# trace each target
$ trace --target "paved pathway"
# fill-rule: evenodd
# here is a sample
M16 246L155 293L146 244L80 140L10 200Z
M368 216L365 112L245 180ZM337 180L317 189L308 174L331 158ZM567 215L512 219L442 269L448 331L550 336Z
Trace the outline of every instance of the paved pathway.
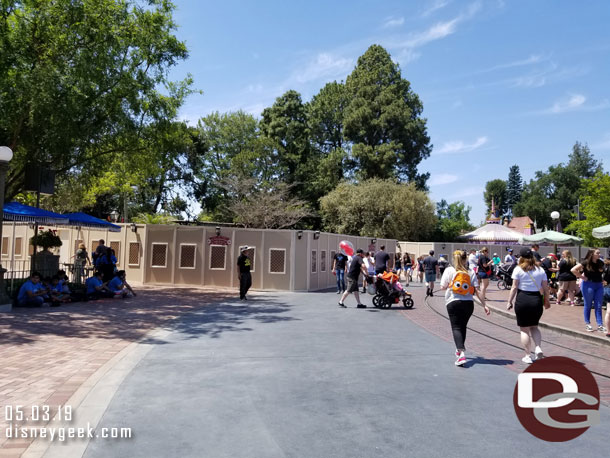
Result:
M485 353L479 352L477 339L472 338L472 355L467 368L455 368L448 323L437 329L442 339L412 322L409 317L432 315L422 304L420 291L416 289L417 307L411 311L338 309L334 293L280 294L258 294L246 305L237 301L225 301L183 316L175 330L149 352L123 382L100 423L105 427L133 427L133 439L111 442L96 440L90 443L84 456L148 457L163 456L248 457L316 457L493 456L528 457L532 455L555 457L559 448L565 457L599 452L606 446L605 427L599 427L578 439L562 445L543 443L526 433L516 419L511 401L517 373L505 368L517 366L513 358L490 356L487 352L495 349L485 340ZM602 406L602 423L609 425L610 410Z
M253 293L253 301L246 304L233 299L233 293L192 289L155 290L132 301L101 302L5 315L0 326L0 357L3 362L0 387L1 404L73 404L81 422L90 420L99 427L126 426L133 428L133 439L77 441L62 445L11 439L0 446L0 456L19 456L30 445L25 457L116 456L249 456L339 457L380 456L503 456L527 456L527 446L535 447L537 456L555 456L557 447L543 443L528 435L517 421L511 404L516 374L524 368L519 350L472 331L467 339L471 355L466 370L454 367L449 326L442 314L442 298L436 296L427 307L422 300L423 286L413 285L417 306L412 310L338 309L334 293ZM583 351L577 355L590 369L610 370L604 360L590 356L609 349L574 337L545 332L550 354L565 354L565 347ZM578 456L584 452L604 450L599 431L591 430L582 438L561 446L561 450ZM514 332L496 326L514 327L510 318L493 315L496 325L472 320L472 328L508 341L515 339ZM603 400L608 403L610 392L606 380L601 380ZM608 408L603 409L602 424L609 425Z

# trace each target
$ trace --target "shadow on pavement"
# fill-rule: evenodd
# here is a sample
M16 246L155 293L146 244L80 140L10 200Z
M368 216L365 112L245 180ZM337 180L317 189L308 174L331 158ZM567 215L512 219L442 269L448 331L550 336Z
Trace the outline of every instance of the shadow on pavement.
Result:
M487 365L506 366L515 364L513 360L501 359L487 359L479 357L474 358L466 360L468 361L462 366L466 368L471 367L478 364L483 365Z
M142 339L152 329L162 326L172 330L177 330L192 337L203 335L218 337L224 332L251 330L242 324L251 318L262 323L272 323L296 319L282 314L290 310L289 306L278 301L277 297L270 294L254 294L252 300L245 302L239 301L234 291L213 291L194 288L161 288L138 292L138 297L124 300L112 299L67 304L57 308L17 308L11 313L3 314L0 323L0 348L5 345L22 345L35 342L46 336L55 336L63 338L86 339L98 338L134 341ZM146 343L159 344L167 343L162 340L151 338Z

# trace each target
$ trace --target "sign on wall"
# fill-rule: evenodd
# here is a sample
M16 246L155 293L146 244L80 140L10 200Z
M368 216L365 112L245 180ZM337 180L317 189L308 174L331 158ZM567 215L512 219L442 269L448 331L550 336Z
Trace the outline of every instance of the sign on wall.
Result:
M217 245L226 246L231 244L231 242L230 238L222 236L213 236L208 238L208 245Z

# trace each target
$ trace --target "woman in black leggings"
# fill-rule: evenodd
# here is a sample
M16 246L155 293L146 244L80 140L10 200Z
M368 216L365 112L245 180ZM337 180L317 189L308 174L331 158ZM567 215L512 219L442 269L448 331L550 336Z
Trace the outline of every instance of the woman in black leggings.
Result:
M467 252L459 250L453 253L453 265L446 268L441 279L441 289L446 290L445 301L451 324L456 349L455 353L456 357L455 365L462 366L466 362L465 351L465 340L468 321L473 313L474 309L473 295L476 295L483 306L486 314L489 315L490 311L485 303L485 299L480 296L477 289L477 277L474 271L468 269Z

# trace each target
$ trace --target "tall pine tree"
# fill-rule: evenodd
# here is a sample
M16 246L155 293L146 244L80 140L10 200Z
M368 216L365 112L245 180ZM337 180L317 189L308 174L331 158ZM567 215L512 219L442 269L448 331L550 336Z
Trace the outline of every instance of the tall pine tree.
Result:
M516 203L520 201L523 189L523 182L521 177L520 170L518 165L514 165L510 168L509 172L506 191L506 202L507 210L508 214L512 216L513 212L513 207Z

